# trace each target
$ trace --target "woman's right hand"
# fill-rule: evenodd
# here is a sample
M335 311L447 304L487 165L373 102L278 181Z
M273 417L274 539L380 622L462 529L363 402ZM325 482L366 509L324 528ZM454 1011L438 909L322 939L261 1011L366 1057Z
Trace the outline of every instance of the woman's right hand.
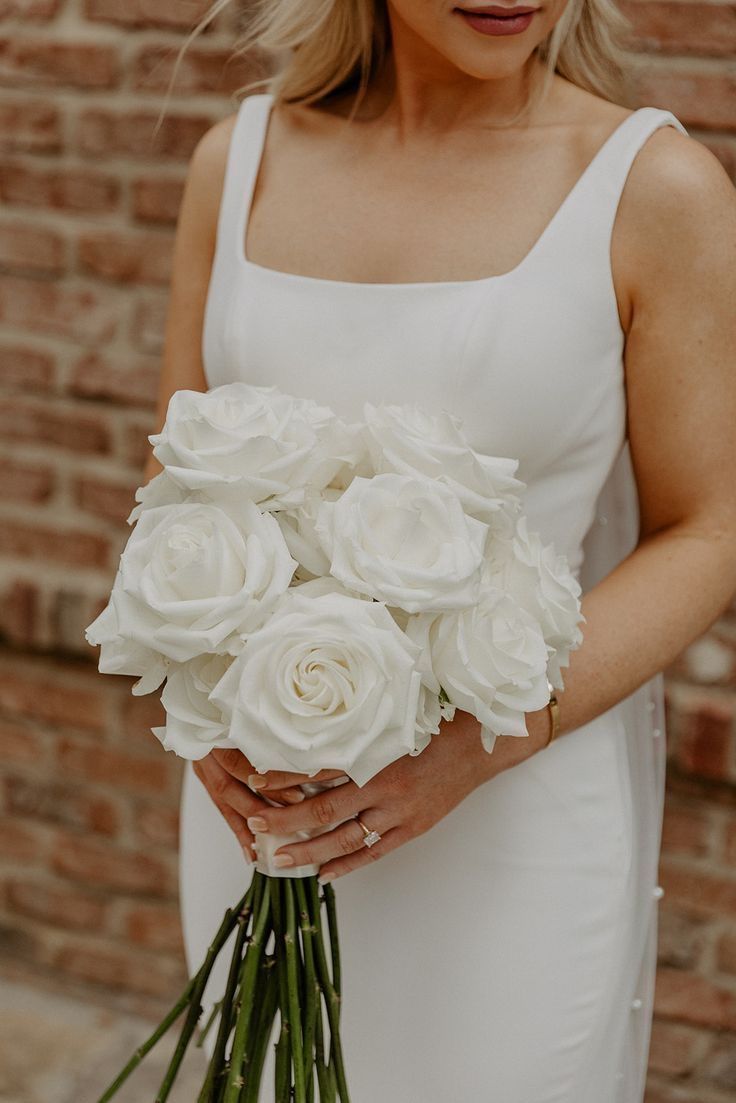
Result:
M269 801L264 800L249 784L249 778L257 777L257 771L241 751L233 749L215 749L203 758L193 763L194 772L204 786L215 805L238 840L248 861L253 863L255 855L253 849L254 837L247 825L247 818L258 814L273 801L285 805L297 803L304 799L304 794L298 785L278 790L269 790Z

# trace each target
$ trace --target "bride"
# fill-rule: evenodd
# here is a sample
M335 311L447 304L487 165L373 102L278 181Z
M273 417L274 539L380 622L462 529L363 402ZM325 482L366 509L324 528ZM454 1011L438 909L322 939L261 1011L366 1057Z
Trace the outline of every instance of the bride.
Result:
M491 755L481 747L477 722L461 711L422 755L397 761L360 789L353 782L300 801L299 775L258 776L241 752L213 751L186 774L182 806L182 911L189 962L198 963L217 921L251 875L254 835L339 823L316 839L282 848L283 865L317 862L323 881L337 879L345 978L344 1040L354 1103L641 1103L646 1065L656 951L657 866L664 764L661 671L720 615L736 588L735 377L736 198L721 164L666 109L628 106L618 40L623 22L610 0L547 0L456 6L449 0L261 0L246 43L279 58L275 76L203 137L192 158L179 218L160 394L159 424L172 391L243 380L324 401L349 418L367 401L429 405L458 414L478 451L518 458L530 524L564 553L583 584L584 644L573 656L557 706L528 715L528 739L500 736ZM358 817L379 841L366 846Z

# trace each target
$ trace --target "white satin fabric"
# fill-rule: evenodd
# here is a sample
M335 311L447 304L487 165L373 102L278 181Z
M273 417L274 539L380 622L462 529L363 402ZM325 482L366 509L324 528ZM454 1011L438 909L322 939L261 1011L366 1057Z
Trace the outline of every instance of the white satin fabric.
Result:
M657 868L664 782L664 734L661 678L656 678L609 711L481 787L428 833L336 883L344 961L344 1040L354 1103L641 1103L648 1050L656 949ZM627 555L637 540L637 497L625 436L623 341L610 269L610 238L618 204L632 160L649 135L662 124L686 130L670 112L646 106L630 114L608 138L523 262L504 275L473 281L367 285L300 276L252 264L243 251L248 213L273 99L262 93L242 102L230 148L203 337L203 354L209 386L237 379L271 385L330 404L343 416L358 417L364 400L439 405L461 416L478 450L519 458L530 524L567 555L586 591ZM238 846L189 768L182 800L181 893L187 958L195 968L225 907L235 900L251 876ZM207 990L215 1000L224 983L224 960ZM262 1102L273 1100L271 1080L265 1080Z

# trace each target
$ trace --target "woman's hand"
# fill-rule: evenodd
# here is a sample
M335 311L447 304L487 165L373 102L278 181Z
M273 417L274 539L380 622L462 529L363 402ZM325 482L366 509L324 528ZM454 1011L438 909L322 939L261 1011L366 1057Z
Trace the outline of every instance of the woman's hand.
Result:
M255 813L249 813L247 823L251 832L270 832L289 835L301 830L339 825L307 841L287 845L278 849L275 864L284 868L312 864L319 865L322 884L377 859L433 827L480 784L544 747L550 734L547 708L527 715L528 737L499 737L490 755L482 748L479 723L469 713L457 711L452 722L443 722L439 735L418 755L400 757L360 788L352 780L292 806L275 809L264 805ZM267 784L261 791L268 796L299 783L319 779L293 773L270 772L262 775ZM364 833L354 817L359 816L368 829L379 832L381 840L369 848L363 844Z
M253 843L254 837L247 823L248 818L262 814L265 809L270 809L271 805L254 791L263 778L259 776L246 756L239 750L225 750L215 749L204 758L193 763L194 771L239 842L249 863L254 861ZM265 795L271 800L286 805L302 802L305 798L297 783L288 779L298 776L303 781L302 775L281 775L287 779L276 786L270 787ZM326 780L344 775L337 771L323 771L312 780Z

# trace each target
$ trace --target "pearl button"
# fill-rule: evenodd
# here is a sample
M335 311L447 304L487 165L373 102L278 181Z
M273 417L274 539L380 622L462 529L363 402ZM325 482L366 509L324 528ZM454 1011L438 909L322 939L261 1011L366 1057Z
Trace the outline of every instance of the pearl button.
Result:
M642 1005L642 1001L640 998L636 998L632 1001L631 1006L632 1010L636 1011L641 1009Z
M603 526L607 525L609 519L605 516L601 515L598 518L598 523Z
M661 736L661 729L657 728L653 728L652 734L653 738L657 738Z
M647 704L647 709L651 712L655 711L656 707L656 703L652 700L650 700Z
M658 885L653 889L653 897L658 900L664 896L664 890L662 886Z

